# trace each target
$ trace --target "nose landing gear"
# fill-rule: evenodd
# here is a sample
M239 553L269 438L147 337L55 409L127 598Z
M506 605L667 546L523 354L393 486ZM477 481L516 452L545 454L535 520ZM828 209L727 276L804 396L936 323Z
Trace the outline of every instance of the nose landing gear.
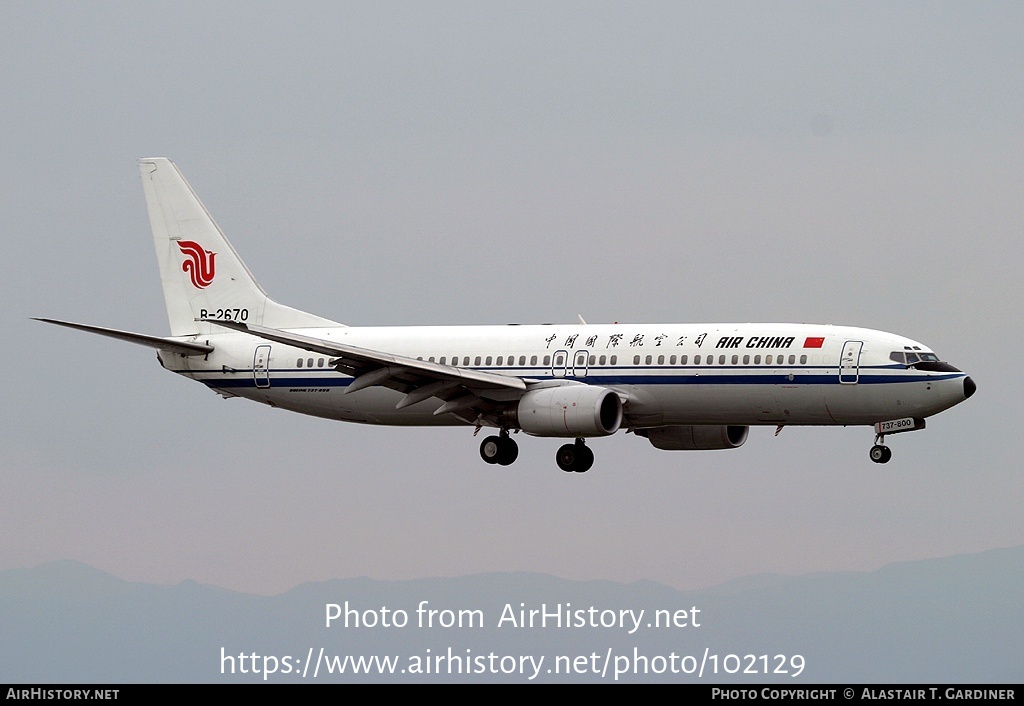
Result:
M875 445L869 450L869 456L873 462L883 464L888 463L892 456L892 452L890 448L884 445L884 440L885 434L880 431L876 428Z
M874 427L876 432L875 444L869 452L869 456L873 462L883 464L889 462L892 456L892 450L884 444L886 434L900 433L925 429L925 419L910 417L876 423Z
M869 456L873 462L883 464L889 462L892 456L892 452L890 448L881 443L884 439L883 435L878 435L876 438L876 444L870 449Z

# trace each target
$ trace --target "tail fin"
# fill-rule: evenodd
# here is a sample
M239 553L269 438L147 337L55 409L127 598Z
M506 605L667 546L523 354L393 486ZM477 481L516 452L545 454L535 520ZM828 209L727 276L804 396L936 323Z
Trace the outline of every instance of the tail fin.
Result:
M155 244L171 331L174 336L220 332L224 330L196 319L224 319L276 328L296 328L341 325L332 321L276 303L263 291L175 165L168 158L142 158L140 169Z

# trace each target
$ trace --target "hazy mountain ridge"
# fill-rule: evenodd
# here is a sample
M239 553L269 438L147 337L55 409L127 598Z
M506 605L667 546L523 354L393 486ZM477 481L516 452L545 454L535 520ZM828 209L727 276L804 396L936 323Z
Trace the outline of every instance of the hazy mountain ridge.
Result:
M872 572L822 573L797 577L753 576L699 591L680 591L652 582L571 581L543 574L503 573L398 581L355 578L303 584L276 596L256 596L186 581L173 587L129 582L77 562L63 561L0 573L0 680L12 682L250 681L261 675L220 675L221 653L305 656L310 648L336 654L438 655L451 647L457 655L546 655L548 667L556 655L633 654L634 647L643 655L696 654L802 654L808 665L799 679L778 675L720 675L720 680L753 683L774 679L788 682L871 681L1014 682L1022 678L1020 635L1024 632L1018 589L1024 582L1024 546L973 554L893 564ZM523 603L527 609L570 604L572 609L645 609L643 625L632 634L620 628L513 627L509 620L497 627L506 604L516 613ZM345 603L380 620L381 608L407 611L408 627L325 627L325 604ZM481 610L485 625L466 629L416 628L416 608L424 600L430 609ZM655 610L687 610L698 606L700 628L647 628ZM415 679L526 681L523 676L443 675ZM648 674L631 680L693 680L693 676ZM277 675L271 681L301 681L295 674ZM537 680L567 679L543 672ZM595 679L590 675L576 675L573 680Z

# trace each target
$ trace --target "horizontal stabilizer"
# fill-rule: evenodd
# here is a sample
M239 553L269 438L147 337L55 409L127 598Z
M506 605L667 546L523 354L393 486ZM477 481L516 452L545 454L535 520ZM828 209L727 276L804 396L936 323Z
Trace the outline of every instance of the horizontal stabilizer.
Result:
M172 352L185 356L205 355L213 351L214 347L210 345L180 341L175 339L166 338L95 326L37 317L32 317L35 320L85 331L149 347Z

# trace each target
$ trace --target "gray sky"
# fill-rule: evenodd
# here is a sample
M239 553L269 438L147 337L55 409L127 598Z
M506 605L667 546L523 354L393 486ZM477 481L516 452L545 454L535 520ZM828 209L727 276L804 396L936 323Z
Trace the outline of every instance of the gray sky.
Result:
M1020 329L1024 148L1024 8L1018 3L287 3L11 3L0 23L3 266L3 359L9 364L1 437L0 569L75 558L130 580L169 582L191 579L264 594L329 577L405 578L530 569L570 578L651 579L690 589L753 573L875 568L886 563L1024 543L1020 376L1007 366L1024 343ZM894 460L884 468L869 462L870 429L755 429L739 451L666 453L624 434L591 442L598 461L587 475L563 474L553 463L559 440L520 438L520 458L509 469L482 464L472 431L372 428L308 418L217 395L161 370L150 350L28 321L42 315L163 335L167 326L136 160L146 155L174 158L264 287L279 301L354 325L592 321L799 321L868 326L923 340L979 383L974 399L929 421L925 432L892 437Z

